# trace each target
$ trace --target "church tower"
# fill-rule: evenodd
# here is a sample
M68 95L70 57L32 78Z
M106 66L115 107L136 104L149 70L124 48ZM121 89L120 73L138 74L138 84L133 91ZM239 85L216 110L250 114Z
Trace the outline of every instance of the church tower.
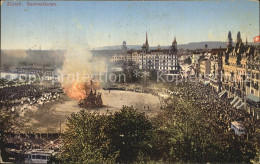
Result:
M176 37L174 37L174 41L172 43L171 51L174 55L176 53L177 55L177 44Z
M242 41L240 31L238 31L237 36L237 43L243 42Z
M232 38L231 31L229 31L228 36L228 44L227 42L228 47L232 47Z
M146 41L144 45L143 43L142 50L147 53L148 51L149 53L149 49L148 36L146 31Z
M231 31L229 31L228 34L227 49L225 53L225 64L228 65L229 63L229 54L233 51L232 44L232 38Z
M148 40L148 36L146 31L146 40L145 44L148 48L149 47Z

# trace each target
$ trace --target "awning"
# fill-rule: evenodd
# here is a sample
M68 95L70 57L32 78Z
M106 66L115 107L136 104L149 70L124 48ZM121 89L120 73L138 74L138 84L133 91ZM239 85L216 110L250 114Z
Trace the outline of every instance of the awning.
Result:
M230 104L232 105L235 104L235 103L238 99L238 97L235 97L231 102Z
M215 83L218 83L218 80L213 78L210 78L211 81Z
M237 99L239 100L234 104L233 103L233 107L237 107L242 103L241 99Z
M240 109L244 108L244 103L240 103L242 104L236 108L238 109Z
M254 95L250 94L246 96L247 99L252 101L256 103L259 103L260 102L260 98Z
M205 81L204 84L206 87L209 83L210 85L210 81Z
M219 93L218 97L219 95L219 98L223 97L224 94L225 96L226 91L225 90L223 91L220 93Z

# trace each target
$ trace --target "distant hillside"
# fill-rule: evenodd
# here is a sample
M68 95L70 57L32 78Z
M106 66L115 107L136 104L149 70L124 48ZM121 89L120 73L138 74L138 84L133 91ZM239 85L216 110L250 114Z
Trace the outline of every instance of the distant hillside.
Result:
M95 48L91 49L93 50L116 50L121 49L122 45L116 45L112 46L107 46ZM135 49L136 50L141 49L141 45L127 45L127 48L130 49Z
M227 44L226 42L214 41L206 41L204 42L193 42L186 44L180 44L178 45L178 49L188 49L192 50L197 49L203 49L205 46L206 43L208 45L208 49L218 48L220 47L224 48L228 45ZM116 45L114 46L108 46L92 49L95 50L112 50L121 49L121 45ZM127 45L127 48L130 49L140 50L141 49L141 45ZM170 45L168 46L161 46L162 49L171 47L170 46ZM152 49L156 49L157 47L158 46L153 46L149 48ZM251 42L248 44L256 45L256 43ZM235 45L235 43L232 44Z
M205 48L205 44L209 45L208 46L208 49L217 48L223 47L221 48L223 48L227 46L227 43L225 42L220 42L214 41L212 42L194 42L186 44L182 44L177 47L180 49L192 49L190 50L199 49L203 49Z

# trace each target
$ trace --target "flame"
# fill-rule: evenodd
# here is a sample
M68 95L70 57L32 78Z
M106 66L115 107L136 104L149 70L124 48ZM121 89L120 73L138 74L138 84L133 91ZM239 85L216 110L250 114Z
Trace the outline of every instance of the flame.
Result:
M85 98L86 96L85 83L83 82L74 82L69 86L64 88L64 90L68 97L69 97L76 100L81 100Z
M86 98L87 95L89 95L91 89L91 85L90 82L72 82L71 85L66 86L64 89L64 90L68 97L69 97L76 100L81 100L85 98ZM92 86L93 89L100 89L100 83L101 82L97 81L93 83Z

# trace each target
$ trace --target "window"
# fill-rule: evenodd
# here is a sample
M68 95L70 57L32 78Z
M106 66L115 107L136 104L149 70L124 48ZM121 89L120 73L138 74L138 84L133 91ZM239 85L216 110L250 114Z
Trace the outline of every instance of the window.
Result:
M36 155L36 159L41 159L41 155Z
M45 155L43 155L42 154L41 159L46 160L47 159Z
M34 155L32 155L32 159L36 159L36 156Z

